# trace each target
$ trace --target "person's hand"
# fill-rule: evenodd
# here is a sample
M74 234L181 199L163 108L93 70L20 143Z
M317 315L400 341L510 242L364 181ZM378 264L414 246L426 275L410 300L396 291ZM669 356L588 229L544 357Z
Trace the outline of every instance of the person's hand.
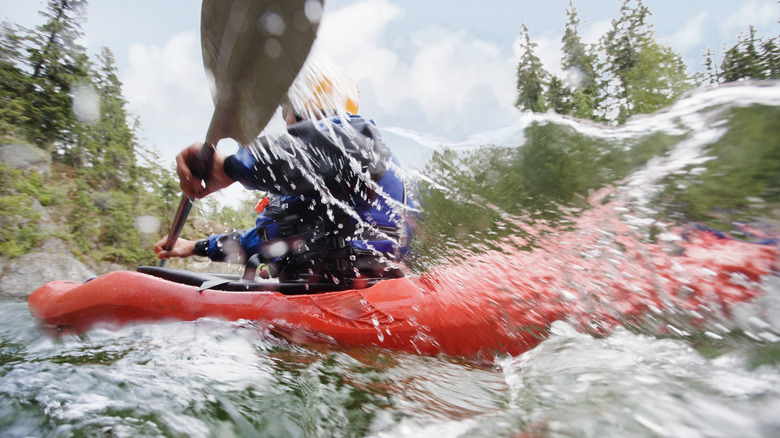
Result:
M205 181L194 175L192 169L200 166L202 162L200 156L200 152L203 147L203 143L196 142L186 148L176 156L177 170L180 181L180 186L185 195L190 198L201 198L228 186L234 182L225 173L223 167L224 165L225 155L217 150L214 153L210 168L206 169L206 177Z
M167 259L173 257L185 258L194 255L195 242L180 238L176 240L173 248L169 251L164 250L163 247L167 242L168 236L166 236L154 245L154 249L159 259Z

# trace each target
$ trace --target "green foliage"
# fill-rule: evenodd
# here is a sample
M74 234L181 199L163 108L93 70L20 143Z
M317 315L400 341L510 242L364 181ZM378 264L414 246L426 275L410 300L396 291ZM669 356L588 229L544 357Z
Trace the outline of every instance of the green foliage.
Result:
M534 53L536 44L531 42L527 27L523 24L521 36L522 45L521 49L523 50L520 61L517 68L517 86L518 96L515 106L522 110L528 110L539 112L546 110L546 105L544 95L544 88L547 80L548 74L543 68L541 61Z
M648 41L642 51L638 53L636 63L632 69L625 73L625 89L628 105L621 107L621 116L625 117L636 114L652 113L669 105L680 95L690 88L684 64L679 56L669 47L660 45L652 41Z
M562 56L561 63L565 78L559 78L546 72L533 53L535 46L530 40L526 26L522 25L521 47L523 51L517 71L518 108L540 112L550 108L561 114L566 114L597 121L623 123L632 115L653 112L668 105L692 85L685 71L685 66L680 57L672 49L657 42L648 20L650 13L640 0L624 0L621 7L621 17L612 21L612 28L602 37L598 46L589 47L582 43L578 31L579 19L571 1L566 9L568 19L562 41Z
M10 166L0 164L0 254L6 257L14 257L33 250L45 236L40 233L39 228L40 212L35 209L32 199L40 200L41 204L52 205L58 200L57 195L53 189L45 185L42 175L32 171L27 175L20 170Z
M602 77L607 91L606 104L602 109L605 117L623 123L632 115L653 112L669 104L683 92L691 87L681 58L670 47L661 45L655 39L652 27L647 21L651 11L639 0L624 0L621 6L621 17L612 21L612 28L601 38L601 46L606 58L603 68Z
M0 136L17 136L22 134L21 130L29 121L29 103L21 97L28 80L27 76L17 65L22 58L22 52L20 31L18 27L7 23L2 23L0 30Z
M208 231L218 233L235 230L245 230L254 227L257 216L255 207L264 194L249 191L244 194L235 207L221 205L216 197L211 197L200 200L198 212L208 221L216 227L220 227Z
M780 49L778 45L780 40L776 38L757 37L755 27L749 26L748 32L739 36L736 44L725 51L719 71L714 68L715 63L714 56L711 51L706 55L705 64L709 73L708 81L713 84L749 79L780 79Z
M560 114L569 114L579 118L597 119L596 110L600 104L597 64L597 56L592 49L582 43L579 33L579 18L571 0L566 10L568 19L562 39L562 52L561 67L568 78L564 83L565 87L562 96L562 104L552 107ZM553 88L551 83L551 93ZM564 92L568 90L568 95Z
M46 208L55 223L65 231L57 235L71 245L76 254L87 260L116 262L129 266L156 261L150 246L162 235L162 230L152 230L152 234L144 234L135 227L137 217L148 215L160 219L164 228L173 215L181 193L171 171L159 165L159 157L139 145L136 134L137 122L129 117L113 54L105 47L93 62L89 60L83 47L78 45L86 2L73 0L49 0L42 14L46 22L32 30L4 24L0 38L0 136L20 136L51 152L55 165L51 175L3 169L3 188L0 194L0 242L4 255L15 256L34 249L45 236L41 230L34 200ZM93 117L75 117L80 95L95 99L86 102L99 111Z
M84 1L70 0L49 0L46 9L40 13L47 21L34 31L27 31L20 35L12 35L5 41L20 41L26 55L22 58L19 50L12 46L3 51L3 55L13 55L3 60L29 74L14 77L20 92L13 99L23 102L23 117L18 117L13 121L23 135L42 147L50 147L58 142L67 144L71 138L74 119L71 109L71 98L70 94L72 85L87 78L88 60L84 48L76 43L82 36L81 25ZM21 126L16 124L21 121Z
M422 211L419 230L413 243L416 268L423 269L441 259L457 257L463 251L476 252L489 248L503 235L524 238L519 249L534 245L534 239L525 232L527 226L532 228L537 224L552 226L567 224L573 215L588 205L584 200L592 190L598 189L624 177L651 158L663 154L681 138L657 133L628 144L622 141L588 137L567 126L552 124L534 124L525 129L526 142L522 147L514 148L494 146L481 148L460 155L450 150L435 153L424 170L428 180L420 185L420 200Z
M755 218L770 217L772 209L780 208L780 128L776 121L780 118L780 108L756 105L751 107L733 109L730 114L725 135L708 148L707 155L715 158L705 163L689 167L687 171L668 178L665 193L659 199L667 211L684 215L686 220L698 221L719 229L729 229L733 221L750 221Z

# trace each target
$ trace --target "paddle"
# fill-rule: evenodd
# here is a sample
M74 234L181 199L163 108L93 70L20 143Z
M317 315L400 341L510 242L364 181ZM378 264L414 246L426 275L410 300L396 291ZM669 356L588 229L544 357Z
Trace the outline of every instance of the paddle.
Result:
M256 138L271 118L305 61L315 37L322 9L322 0L203 0L201 16L201 40L203 61L207 76L212 81L212 96L215 107L198 162L191 166L192 174L203 180L207 178L215 148L221 139L232 138L240 145L246 145ZM183 196L166 242L163 249L171 250L177 241L193 203L187 196ZM167 260L162 260L159 265L164 266Z

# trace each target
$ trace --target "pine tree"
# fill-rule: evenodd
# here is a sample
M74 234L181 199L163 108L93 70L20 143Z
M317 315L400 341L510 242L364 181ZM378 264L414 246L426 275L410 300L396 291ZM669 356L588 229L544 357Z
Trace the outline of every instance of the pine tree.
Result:
M517 69L517 89L518 95L515 106L522 110L529 110L537 112L541 112L545 111L547 107L544 97L544 90L548 74L544 69L540 60L534 53L537 44L531 42L528 29L523 23L520 37L522 54Z
M607 95L611 99L604 107L604 115L606 119L624 123L630 115L655 111L671 103L677 96L690 87L684 64L679 56L669 47L660 44L655 40L651 25L647 23L650 13L640 0L624 0L621 9L621 18L612 21L612 29L602 38L601 42L606 58L603 75L605 82Z
M757 37L755 27L749 26L747 33L740 34L735 45L728 49L724 54L719 82L730 82L748 79L775 79L780 78L780 51L776 38L769 38Z
M22 41L22 27L6 23L1 23L0 28L0 136L10 135L19 137L25 135L21 128L29 121L27 114L29 110L28 102L21 97L28 84L28 76L20 67L24 61Z
M720 77L721 75L714 51L708 48L704 48L704 59L703 65L705 69L704 73L698 76L698 82L701 84L717 85L720 81Z
M780 79L780 46L777 40L772 38L769 38L762 43L762 61L765 70L765 74L768 79Z
M95 181L100 181L106 188L130 190L135 183L135 175L136 163L135 150L137 143L135 131L128 124L128 116L125 99L122 95L122 85L119 79L114 57L111 51L104 47L98 56L97 62L90 71L92 82L88 84L80 84L81 91L76 95L81 95L80 99L86 100L87 105L93 104L100 109L96 120L81 120L76 123L76 137L72 147L64 148L68 163L75 164L88 165L85 169Z
M0 38L0 135L20 136L50 150L55 159L70 165L74 169L53 177L61 186L41 182L41 186L59 189L56 193L43 190L23 191L23 198L13 186L9 196L3 197L0 210L12 209L19 218L10 233L0 229L0 243L5 253L18 255L32 249L40 237L35 213L28 205L35 198L45 207L55 200L62 203L51 214L69 225L68 241L73 244L77 255L94 260L108 260L132 266L155 261L150 239L157 240L158 234L145 234L136 229L135 222L139 216L152 215L165 221L171 219L181 192L171 170L159 166L160 158L139 144L136 133L138 122L128 113L114 57L109 49L104 48L92 64L84 49L75 42L81 37L80 21L86 1L64 0L49 0L43 14L47 22L33 30L4 24ZM25 179L18 172L12 180ZM76 174L75 184L69 177Z
M764 72L761 63L761 57L758 52L756 34L755 28L751 25L748 30L747 34L740 34L737 43L725 52L723 62L721 66L723 82L731 82L749 78L758 79L765 79Z
M555 75L551 75L545 95L545 99L551 109L552 109L559 114L571 114L574 112L573 93L571 88L566 82Z
M569 108L568 112L562 112L581 118L594 119L599 99L598 75L596 71L597 57L581 40L578 30L580 21L571 0L566 11L568 19L562 39L562 55L561 64L566 77L565 84L571 92L567 103L560 109L565 111Z
M86 0L49 0L46 10L40 14L48 20L27 38L28 48L27 66L30 70L29 78L20 97L29 103L27 127L27 136L42 147L51 147L55 142L66 143L71 140L71 130L74 120L71 108L71 86L87 77L87 56L84 48L76 42L83 36L80 23L83 19L83 8L86 4Z

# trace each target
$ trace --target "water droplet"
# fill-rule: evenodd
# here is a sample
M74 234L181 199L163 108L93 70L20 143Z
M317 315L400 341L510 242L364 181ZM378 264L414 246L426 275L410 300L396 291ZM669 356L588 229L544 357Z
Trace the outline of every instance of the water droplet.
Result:
M135 228L141 233L146 234L155 233L159 231L160 225L160 220L153 216L147 215L138 216L135 220Z
M282 35L285 31L286 26L283 17L279 14L270 11L265 13L259 18L258 23L260 29L272 35L276 35L277 36Z
M78 84L72 88L72 106L73 114L79 122L92 124L97 123L100 119L100 99L96 90L91 84Z
M282 48L279 42L274 38L269 38L264 41L263 48L266 54L271 58L276 58L280 56L282 52Z
M304 6L304 12L308 20L312 23L319 23L320 19L321 19L323 10L321 2L318 0L307 0Z

